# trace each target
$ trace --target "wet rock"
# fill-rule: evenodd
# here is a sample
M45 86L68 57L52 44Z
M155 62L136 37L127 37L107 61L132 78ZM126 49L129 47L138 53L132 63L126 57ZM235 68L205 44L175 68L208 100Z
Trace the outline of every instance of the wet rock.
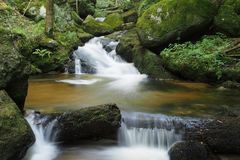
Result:
M16 105L7 94L5 91L1 90L0 93L0 152L0 159L3 160L18 160L22 158L25 154L28 148L34 143L35 139L34 135L30 127L27 122L24 118L21 112Z
M58 116L59 131L58 138L56 138L60 141L67 142L65 143L81 140L91 139L102 138L113 138L117 135L117 131L120 126L121 116L120 111L116 105L114 104L108 104L104 105L97 106L91 107L89 107L77 110L78 111L68 112L64 113Z
M188 128L186 130L185 139L190 140L197 140L197 141L205 143L209 148L212 152L216 153L229 154L240 154L240 124L240 117L225 117L223 118L219 118L214 120L210 120L201 126Z
M72 143L80 141L88 140L105 139L116 139L117 135L118 128L120 127L121 118L121 114L119 109L116 104L107 104L103 105L95 106L90 107L82 108L81 109L69 112L59 113L43 114L39 114L38 119L36 119L36 122L39 122L46 126L50 122L54 119L57 119L57 127L58 132L57 137L57 141L64 143Z
M196 0L188 1L190 0L171 1L165 0L161 0L157 3L156 3L147 9L138 20L137 24L138 32L141 41L144 46L150 48L158 47L158 46L175 42L181 40L188 39L195 35L205 31L210 26L216 12L217 8L211 3L207 0Z
M188 141L186 142L179 142L173 145L169 151L170 160L207 160L208 156L208 153L204 145L200 144L201 143Z
M116 49L116 52L128 62L133 62L140 72L149 75L149 77L154 78L168 79L173 77L170 73L166 71L162 64L161 60L159 56L141 46L138 36L135 30L130 30L123 34L118 45Z
M232 81L227 81L223 83L222 82L222 86L225 88L234 89L240 90L240 83Z

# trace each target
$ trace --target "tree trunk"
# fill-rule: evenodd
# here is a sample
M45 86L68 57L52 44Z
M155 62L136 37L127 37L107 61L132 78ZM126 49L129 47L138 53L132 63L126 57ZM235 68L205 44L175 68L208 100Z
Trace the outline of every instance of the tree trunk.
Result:
M54 0L47 0L46 3L46 12L45 27L45 32L48 37L53 37L54 20Z

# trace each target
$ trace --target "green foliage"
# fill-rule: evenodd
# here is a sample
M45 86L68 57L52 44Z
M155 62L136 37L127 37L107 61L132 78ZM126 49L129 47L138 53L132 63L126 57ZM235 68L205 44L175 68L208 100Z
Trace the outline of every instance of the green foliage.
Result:
M211 78L219 80L221 79L224 72L224 67L230 65L232 62L231 58L224 55L224 51L232 45L231 41L222 35L216 35L212 36L204 36L201 41L196 42L195 44L191 42L187 42L183 44L172 44L160 54L163 59L164 63L168 69L174 72L179 74L184 77L189 79L206 81L211 80Z
M39 56L42 58L46 57L50 58L52 54L52 52L48 50L44 49L37 49L31 54Z

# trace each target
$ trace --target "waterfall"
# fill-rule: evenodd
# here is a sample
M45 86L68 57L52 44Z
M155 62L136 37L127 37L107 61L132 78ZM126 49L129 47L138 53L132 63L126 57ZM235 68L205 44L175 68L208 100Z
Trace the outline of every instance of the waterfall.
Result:
M155 115L140 113L133 113L129 114L129 113L124 115L124 122L122 122L122 125L119 131L119 142L123 145L131 147L138 146L143 146L153 148L166 149L166 150L174 143L181 140L181 134L177 133L176 134L175 128L174 130L176 124L175 119L170 121L169 117L162 115Z
M75 58L75 74L81 74L81 60L77 58Z
M123 76L139 76L141 75L134 65L133 63L128 63L124 61L121 57L116 54L116 47L118 43L110 40L108 39L104 39L104 37L95 37L88 42L82 47L78 47L78 49L74 53L76 57L87 64L96 69L98 75L106 76L111 77L116 77L120 78Z
M79 64L76 60L80 59L81 63L95 71L97 76L111 78L116 80L114 82L109 85L113 87L126 90L131 89L136 86L136 85L142 81L147 78L147 76L140 73L134 65L133 63L128 63L123 60L120 56L116 54L116 47L118 43L112 40L102 37L95 37L88 42L83 46L78 48L74 53L76 68L79 68Z
M39 119L38 114L37 114L33 112L29 114L28 114L26 118L33 131L36 138L36 140L34 144L28 151L24 159L25 160L53 160L57 157L59 152L57 147L56 144L54 144L57 132L55 127L57 123L57 120L53 120L49 122L48 122L46 126L45 126L40 122L45 120L47 119Z

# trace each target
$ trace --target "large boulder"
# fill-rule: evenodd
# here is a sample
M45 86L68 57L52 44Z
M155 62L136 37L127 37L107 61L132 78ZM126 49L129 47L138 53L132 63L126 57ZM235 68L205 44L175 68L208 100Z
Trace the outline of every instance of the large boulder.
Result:
M100 36L112 33L114 31L113 27L108 24L104 22L102 22L95 20L95 18L91 16L86 16L88 17L84 20L83 24L84 26L84 30L87 32L96 36Z
M195 127L191 127L186 129L184 138L188 140L193 140L205 143L209 148L212 152L216 153L227 154L240 154L240 136L239 131L240 133L240 126L239 128L240 122L240 117L226 117L222 118L218 118L214 120L207 121L202 125Z
M155 47L175 42L180 40L184 40L192 37L206 30L210 25L212 21L216 11L216 6L208 0L180 0L174 1L164 0L160 0L159 2L153 5L145 11L142 15L138 20L137 24L138 32L140 39L142 43L145 47Z
M118 30L122 28L123 24L124 24L122 16L118 13L111 13L113 14L109 14L104 21L106 23L111 26L114 30Z
M57 119L57 128L58 132L56 140L65 143L70 143L80 141L96 139L104 138L109 139L115 139L117 135L118 128L120 127L121 119L121 114L119 108L114 104L106 104L102 105L84 108L74 111L67 112L63 113L52 113L54 114L39 115L46 121L38 120L44 125L54 119Z
M232 53L226 52L229 48L234 47L234 43L232 39L229 39L221 35L213 35L211 36L205 36L199 41L193 44L192 42L187 42L183 44L176 44L172 45L161 52L161 56L164 65L166 69L179 76L185 79L196 81L211 82L220 82L229 80L233 81L240 82L240 62L233 56L239 55L239 51Z
M133 62L138 69L141 73L146 74L151 78L156 78L167 79L172 78L171 74L168 73L163 66L160 57L157 55L141 46L138 36L135 30L130 30L123 34L118 45L116 50L119 55L129 62Z
M28 79L28 77L31 72L30 65L23 56L19 53L19 48L15 45L22 39L21 35L15 34L9 31L0 28L0 42L1 40L0 49L0 89L6 89L6 90L22 111L27 93Z
M214 23L218 31L219 31L231 36L236 37L240 36L240 0L225 0L224 4L220 6L217 16L215 18Z
M171 147L169 151L170 160L207 160L208 158L208 153L204 145L197 142L185 141L187 142L178 142Z
M1 90L0 93L0 152L0 159L3 160L18 160L22 158L25 154L27 150L34 142L35 138L33 133L30 127L27 122L24 118L21 112L13 101L9 97L5 91Z

